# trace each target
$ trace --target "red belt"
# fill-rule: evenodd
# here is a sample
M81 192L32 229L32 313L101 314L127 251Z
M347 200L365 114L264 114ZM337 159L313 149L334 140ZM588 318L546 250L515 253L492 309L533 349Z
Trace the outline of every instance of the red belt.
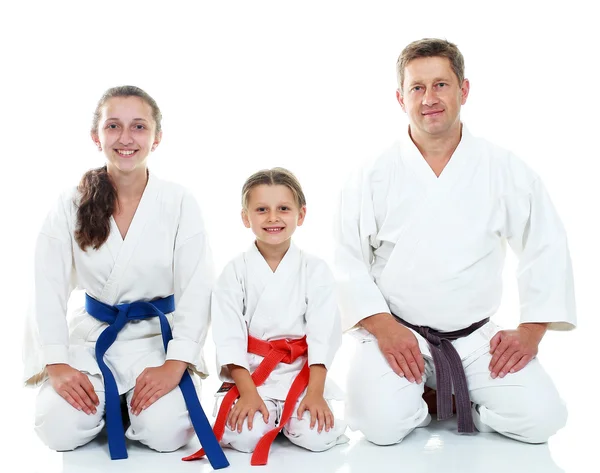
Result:
M257 387L263 384L280 362L290 364L298 358L307 354L308 348L305 335L302 339L293 340L283 339L268 342L249 336L248 343L248 352L262 356L263 360L251 376L254 383ZM282 414L278 427L266 433L259 441L251 458L251 465L255 466L267 464L268 456L271 445L275 438L291 417L297 400L308 385L310 370L309 372L308 360L294 380L286 397ZM215 435L218 441L222 439L226 425L227 417L232 406L239 396L239 391L235 385L226 394L221 404L213 429ZM205 455L204 448L182 460L186 461L200 459Z

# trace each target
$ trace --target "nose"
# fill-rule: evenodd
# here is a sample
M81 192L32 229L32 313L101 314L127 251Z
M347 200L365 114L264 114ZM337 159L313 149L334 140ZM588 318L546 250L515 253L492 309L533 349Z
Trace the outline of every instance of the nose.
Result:
M119 142L124 145L128 145L132 143L133 143L133 141L130 130L128 128L124 127L122 132L121 133L119 138Z
M277 221L278 217L277 216L277 212L274 210L270 210L268 216L268 220L269 222L273 222Z
M424 93L423 95L422 104L427 106L431 106L436 104L438 103L438 99L437 95L433 89L431 88L427 88Z

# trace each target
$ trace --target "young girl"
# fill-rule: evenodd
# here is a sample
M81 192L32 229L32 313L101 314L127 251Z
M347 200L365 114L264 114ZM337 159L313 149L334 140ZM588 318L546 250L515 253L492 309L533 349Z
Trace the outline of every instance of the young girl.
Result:
M211 312L218 367L223 381L236 383L223 385L220 392L230 389L221 404L214 430L222 445L244 452L254 452L251 463L257 465L266 464L270 444L280 430L295 444L313 451L324 451L346 440L344 422L334 417L327 399L340 399L338 389L326 380L327 371L341 342L340 321L334 293L334 279L327 265L321 260L304 252L291 243L291 238L297 226L302 225L306 212L306 201L299 183L293 174L281 168L256 172L244 184L242 192L242 218L244 225L252 230L257 238L250 248L227 265L219 279L213 292Z
M200 406L188 369L200 374L206 373L202 352L209 322L209 305L212 282L212 264L203 221L196 200L182 187L159 179L148 171L147 158L161 143L161 113L155 101L141 89L131 86L110 88L98 102L90 135L96 147L106 157L106 166L86 172L78 187L63 194L48 216L37 240L35 260L35 292L24 349L26 383L42 386L37 398L35 428L42 441L51 448L59 451L72 450L92 440L103 428L105 411L111 458L127 458L119 395L125 395L131 423L125 435L159 451L173 451L186 444L193 434L192 424L200 436L205 428L211 433L202 443L210 448L217 467L227 464ZM86 303L70 321L66 320L67 302L75 286L86 291Z

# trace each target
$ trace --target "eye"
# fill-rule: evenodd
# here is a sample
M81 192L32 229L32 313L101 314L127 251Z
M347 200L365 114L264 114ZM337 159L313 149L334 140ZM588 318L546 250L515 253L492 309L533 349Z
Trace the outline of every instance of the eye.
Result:
M413 92L417 92L422 90L422 87L420 86L416 86L412 88L412 90Z
M266 208L264 207L260 207L255 210L258 212L262 212L266 211Z
M113 123L111 123L106 126L106 129L117 129L117 124Z
M143 125L141 124L137 124L133 127L137 130L143 130L147 128Z
M291 209L287 206L282 206L281 205L280 210L286 212L284 211L288 211Z
M441 88L446 86L449 84L445 83L441 82L443 83L439 83L437 84L439 88L440 87Z

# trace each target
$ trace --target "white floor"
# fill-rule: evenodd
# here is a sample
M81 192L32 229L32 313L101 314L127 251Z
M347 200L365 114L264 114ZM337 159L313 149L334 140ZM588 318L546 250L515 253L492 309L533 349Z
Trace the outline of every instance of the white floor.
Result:
M388 447L379 447L366 442L360 433L348 431L350 442L323 453L311 453L293 445L284 438L278 439L272 447L269 463L266 467L249 467L250 456L226 449L231 467L224 471L237 472L257 471L295 473L316 473L327 472L350 473L385 471L411 472L514 473L595 472L598 468L583 466L596 464L598 414L592 404L596 399L593 380L586 376L586 367L578 360L590 358L573 356L578 347L591 346L591 333L584 331L576 331L570 334L549 334L542 345L542 362L555 381L569 409L568 425L544 445L527 445L493 434L457 435L455 419L443 422L433 421L429 427L416 430L400 444ZM197 450L198 444L196 440L180 451L168 454L156 453L134 442L129 443L127 460L110 461L105 436L70 453L52 452L41 443L33 431L33 413L36 391L17 387L21 366L16 362L7 373L7 379L12 378L11 388L0 391L3 429L0 429L1 445L10 447L0 450L0 472L52 473L119 472L135 473L168 472L207 472L212 470L207 461L182 462L181 457ZM353 347L345 340L330 374L343 387L348 356ZM208 415L212 413L214 393L218 384L217 376L210 376L203 384L202 402ZM334 406L336 416L340 414L339 406Z

